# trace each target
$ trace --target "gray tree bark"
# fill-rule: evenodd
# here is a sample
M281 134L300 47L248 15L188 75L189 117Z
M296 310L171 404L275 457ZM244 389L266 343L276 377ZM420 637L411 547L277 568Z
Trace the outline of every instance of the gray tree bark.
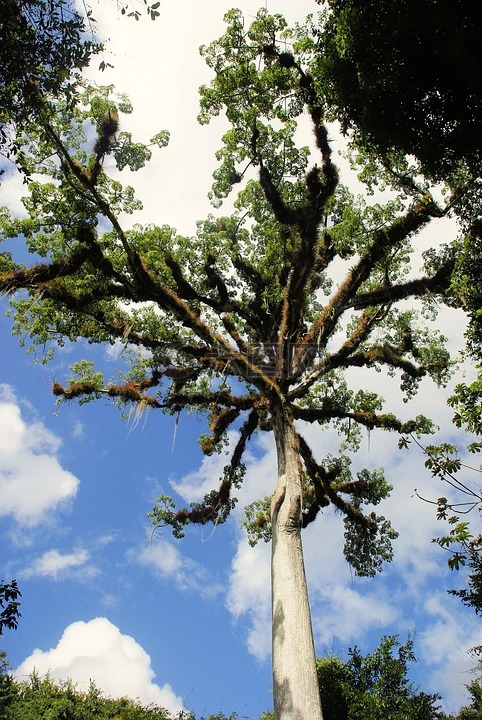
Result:
M298 449L298 441L291 417L281 408L272 412L273 425L278 457L278 482L271 506L272 532L272 563L271 568L272 590L272 650L274 706L275 720L323 720L316 670L315 655L301 537L302 475Z

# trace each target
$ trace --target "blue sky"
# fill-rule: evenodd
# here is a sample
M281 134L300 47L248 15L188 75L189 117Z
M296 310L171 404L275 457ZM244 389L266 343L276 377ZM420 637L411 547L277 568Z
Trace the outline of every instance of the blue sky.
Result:
M216 483L225 458L204 459L195 440L205 428L201 418L182 416L178 422L153 411L123 421L118 410L106 402L56 407L50 388L53 381L65 382L69 364L81 358L93 360L112 377L119 364L119 349L76 344L59 351L50 365L34 364L10 333L10 320L0 316L0 573L3 579L17 578L23 594L21 623L17 632L7 632L2 642L19 677L35 668L82 683L92 678L109 695L129 695L177 709L184 706L200 715L219 710L254 719L271 704L269 577L269 545L250 548L240 525L242 505L272 492L275 474L275 451L268 435L256 438L249 449L247 477L234 518L221 528L192 529L182 541L175 540L167 533L153 535L146 515L159 493L176 494L180 503L197 500ZM444 553L429 541L444 531L432 508L415 497L414 489L433 499L447 491L424 470L421 452L396 450L396 438L373 432L362 444L357 466L383 467L395 490L382 509L400 533L393 562L377 579L356 579L342 558L342 519L328 511L305 533L305 551L317 652L342 652L357 643L365 652L375 647L383 634L416 632L415 648L420 660L412 676L427 691L443 693L448 711L459 708L473 663L467 649L482 642L478 618L445 591L463 580L447 571ZM222 121L209 128L196 127L197 86L209 78L196 48L222 33L222 16L232 3L218 0L205 4L187 0L182 5L166 0L156 23L118 18L114 1L93 7L101 31L111 38L107 58L116 68L99 79L131 94L136 112L122 124L142 138L166 128L172 132L170 147L156 154L145 171L129 177L145 207L132 221L167 223L186 233L193 232L195 220L213 211L206 198ZM388 408L409 418L421 411L437 419L443 439L454 435L445 401L447 393L426 382L414 402L403 406L396 381L382 376L355 376L352 381L387 394ZM444 310L441 318L453 349L459 347L465 326L462 315ZM20 210L19 198L25 190L14 172L2 183L1 202ZM318 7L309 0L296 4L271 0L267 8L300 19ZM311 429L306 432L318 456L337 450L337 436ZM454 227L436 224L437 237L450 237ZM246 2L242 7L248 17L255 14L258 3Z

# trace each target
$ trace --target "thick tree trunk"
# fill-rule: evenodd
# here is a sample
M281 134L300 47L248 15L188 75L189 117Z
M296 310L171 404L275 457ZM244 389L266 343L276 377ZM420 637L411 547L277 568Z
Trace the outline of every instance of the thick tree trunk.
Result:
M272 624L273 681L275 720L323 720L316 672L315 655L301 539L301 515L302 481L297 439L291 418L281 408L273 411L273 428L276 441L278 460L278 483L272 502Z

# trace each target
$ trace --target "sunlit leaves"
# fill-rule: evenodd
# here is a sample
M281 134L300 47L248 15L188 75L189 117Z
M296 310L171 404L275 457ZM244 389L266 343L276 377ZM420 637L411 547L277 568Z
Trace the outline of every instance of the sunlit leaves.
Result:
M175 714L155 704L143 705L138 701L125 697L115 698L105 697L92 681L87 691L81 691L72 680L54 681L49 674L41 678L37 672L33 672L26 680L16 682L11 675L1 675L0 706L12 720L33 720L40 717L55 720L66 718L70 720L105 720L109 718L115 720L194 720L193 713L183 710Z
M410 636L405 644L401 644L395 636L384 636L373 653L363 656L358 647L350 648L347 661L343 662L341 658L331 656L317 660L317 667L323 711L328 717L353 718L360 720L434 720L442 717L436 704L440 697L436 694L430 695L419 691L408 679L408 664L417 660L413 651L413 640ZM331 715L333 708L337 714Z
M454 422L456 426L460 428L465 426L469 432L473 433L478 436L482 436L482 405L481 401L482 391L482 368L479 364L477 367L477 378L470 383L461 383L456 386L453 394L449 400L449 405L455 408Z
M229 25L225 35L217 41L201 48L201 53L205 56L207 64L215 70L215 77L210 86L201 87L201 105L200 122L205 123L223 110L231 125L231 130L223 137L223 147L218 153L218 158L223 164L215 174L214 197L221 198L228 194L233 184L233 178L241 177L252 162L257 165L257 152L270 161L270 169L278 183L284 177L298 177L306 168L306 150L302 148L303 157L297 158L299 152L293 142L293 134L296 128L294 120L303 112L303 103L299 99L299 77L296 71L278 62L278 54L290 46L290 34L287 30L285 20L279 15L271 16L264 10L260 10L248 29L244 27L244 19L239 10L231 10L224 18ZM233 161L242 165L234 167Z

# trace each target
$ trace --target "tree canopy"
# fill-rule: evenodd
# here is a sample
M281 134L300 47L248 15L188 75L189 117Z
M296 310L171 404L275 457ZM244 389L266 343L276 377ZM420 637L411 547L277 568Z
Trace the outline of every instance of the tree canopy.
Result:
M295 419L325 424L333 421L356 442L356 426L397 431L431 429L424 417L404 423L391 414L381 413L382 399L361 390L351 391L341 372L350 367L384 367L400 373L402 388L410 397L425 374L442 383L447 376L448 356L437 333L418 327L415 311L397 311L396 303L408 297L429 297L446 290L453 261L450 257L430 258L425 275L409 281L403 277L410 260L410 237L449 211L420 188L405 205L403 197L370 207L339 184L314 86L300 62L267 42L286 31L283 20L261 14L245 39L240 14L233 11L227 36L204 51L217 73L212 88L203 88L201 120L205 121L224 106L232 127L219 154L223 162L216 172L213 196L222 199L239 179L234 163L258 166L260 179L250 178L238 195L235 215L200 221L196 239L180 237L172 228L148 226L125 231L120 225L119 212L130 213L139 207L130 190L109 179L98 165L106 153L112 153L119 167L141 168L149 153L123 136L103 134L106 114L130 109L87 87L80 108L46 105L40 125L61 161L39 164L46 145L42 135L30 147L31 166L59 182L31 182L26 220L2 217L4 238L22 236L45 261L25 270L6 255L1 288L11 294L25 287L35 297L41 287L41 302L33 304L24 296L15 302L15 332L29 334L38 346L84 337L94 342L121 340L149 352L134 356L124 384L110 385L86 363L76 364L70 385L53 384L54 394L65 399L107 397L173 413L190 406L209 414L211 434L202 439L202 449L210 453L221 443L228 427L245 414L240 439L219 497L185 513L160 513L178 532L187 521L221 521L231 506L230 491L239 479L242 450L255 429L269 429L270 402L283 399ZM346 511L350 506L340 496L353 490L345 459L319 466L304 442L299 449L315 486L304 502L303 525L312 521L324 503L332 502ZM295 118L308 107L322 163L307 170L309 149L294 146ZM328 270L336 258L355 258L355 264L333 292ZM388 491L385 482L377 476L359 478L367 500L378 500ZM89 155L81 147L86 137L80 126L89 116L99 136ZM327 351L328 341L346 318L346 338L336 351ZM351 522L360 519L360 497L352 500ZM112 230L100 236L97 229L101 216L111 223ZM373 568L367 554L352 557L361 572L365 561ZM222 382L222 390L212 389L215 376ZM109 143L99 159L99 143ZM161 133L155 140L162 145L168 137ZM255 72L256 60L262 59L262 70ZM289 107L282 99L293 94Z
M194 720L193 714L182 710L174 716L164 708L153 704L147 706L135 700L127 698L110 698L104 696L92 682L87 692L79 690L72 681L56 682L49 676L42 678L35 673L26 680L17 682L11 675L6 674L0 675L0 708L10 720L38 720L38 718L49 718L49 720L108 720L175 720Z
M326 110L332 118L339 120L343 131L351 136L353 142L380 158L384 166L409 155L416 157L424 174L458 188L454 209L465 231L454 247L456 259L450 289L468 313L467 351L480 363L482 333L480 309L481 305L481 158L479 136L482 120L482 96L478 79L481 71L480 57L473 51L481 18L479 6L465 2L448 3L444 0L361 2L347 0L326 0L322 21L314 30L318 51L314 74L326 98ZM456 513L450 516L453 526L450 533L437 540L443 547L454 551L450 558L451 568L467 563L471 566L470 590L454 591L476 609L480 606L480 545L477 533L473 534L466 519ZM455 424L480 437L480 422L474 418L480 405L480 379L479 375L473 382L459 384L450 402L456 409ZM454 444L438 447L430 446L428 466L451 484L460 466L460 452ZM456 504L455 508L467 512L473 500L480 505L479 492L475 489L466 499L468 504ZM473 482L456 478L455 484L464 495ZM448 519L447 498L440 498L439 517ZM470 452L480 452L480 442L469 445Z
M317 659L317 668L324 720L433 720L444 717L436 703L441 699L439 695L420 692L408 679L409 664L416 661L413 649L413 639L409 638L406 643L401 644L395 636L385 636L373 653L363 656L359 648L350 648L347 662L335 656Z
M345 130L354 129L362 140L386 153L394 148L419 158L426 172L443 180L463 162L479 172L481 159L478 139L482 126L482 98L479 79L482 67L476 48L481 17L479 5L463 1L451 2L444 0L383 0L379 2L357 2L353 0L326 0L329 12L319 35L319 53L316 70L327 94L327 105Z
M350 0L317 0L325 7L320 22L312 26L312 34L317 50L312 72L325 100L324 108L328 116L340 122L342 131L349 134L357 145L382 158L383 164L391 166L409 155L416 158L424 175L448 184L458 195L454 209L469 234L460 240L457 255L457 267L451 285L470 317L468 336L469 348L479 357L482 334L479 309L481 297L480 276L481 241L480 210L482 199L482 159L478 139L482 126L482 96L479 79L482 69L478 53L474 52L478 39L477 29L482 18L479 6L468 2L448 2L444 0L361 2Z

